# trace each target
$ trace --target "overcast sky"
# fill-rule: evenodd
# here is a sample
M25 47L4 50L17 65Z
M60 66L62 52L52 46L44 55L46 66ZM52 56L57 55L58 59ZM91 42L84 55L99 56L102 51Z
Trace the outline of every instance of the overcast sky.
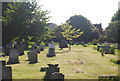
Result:
M42 9L45 10L51 11L49 15L53 17L50 20L50 22L55 23L58 25L61 25L59 24L63 23L71 17L71 16L76 15L82 15L84 16L91 21L92 24L101 23L102 23L102 27L105 28L107 27L109 22L110 22L111 18L116 12L118 9L118 3L120 0L40 0L39 5L43 5Z

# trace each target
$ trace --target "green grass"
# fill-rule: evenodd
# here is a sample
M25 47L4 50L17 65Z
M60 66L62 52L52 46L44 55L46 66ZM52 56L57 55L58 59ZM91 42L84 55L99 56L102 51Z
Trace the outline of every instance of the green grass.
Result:
M43 67L47 67L47 64L54 64L58 63L60 68L60 72L64 74L65 75L65 79L97 79L98 77L98 75L118 75L118 65L114 63L113 62L113 61L118 59L117 53L117 51L115 55L107 54L103 57L99 51L98 53L95 49L94 51L93 48L95 46L88 45L88 47L84 47L80 45L74 45L72 46L72 50L70 50L70 52L68 48L62 49L64 50L59 50L57 45L56 47L56 57L51 58L47 58L46 55L48 51L48 49L47 48L39 54L38 55L38 62L40 63L32 64L28 64L27 57L27 51L25 51L25 55L19 57L20 61L20 64L6 65L8 66L12 66L13 75L13 79L43 79L44 75L45 77L45 72L40 72L40 68ZM8 56L0 58L0 60L4 60L8 61ZM83 64L80 63L83 62ZM82 73L83 72L85 73Z

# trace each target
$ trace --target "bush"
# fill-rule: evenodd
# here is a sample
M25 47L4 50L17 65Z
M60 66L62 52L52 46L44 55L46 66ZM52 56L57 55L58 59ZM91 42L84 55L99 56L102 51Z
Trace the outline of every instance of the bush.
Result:
M115 47L111 47L109 50L110 53L114 54L115 52Z

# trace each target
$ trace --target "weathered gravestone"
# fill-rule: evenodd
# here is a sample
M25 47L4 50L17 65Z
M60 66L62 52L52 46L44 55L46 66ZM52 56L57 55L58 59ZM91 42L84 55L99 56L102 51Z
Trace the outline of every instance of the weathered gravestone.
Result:
M60 64L54 64L56 65L50 64L47 65L50 67L45 68L41 68L41 71L46 71L46 76L45 74L44 80L55 79L64 79L64 75L61 73L59 73L60 69L58 66Z
M14 64L19 63L19 54L17 49L13 48L12 48L9 53L9 61L6 63L10 64Z
M10 66L5 66L6 62L7 61L0 61L0 72L2 81L12 81L12 67Z
M24 46L22 45L17 45L17 49L20 56L23 55L24 55Z
M31 52L28 52L28 60L30 61L29 64L33 64L38 62L37 56L37 52L33 50L29 51Z
M48 52L47 57L51 57L56 56L55 51L55 43L54 45L52 41L51 43L48 44Z
M44 51L44 45L40 45L40 51Z

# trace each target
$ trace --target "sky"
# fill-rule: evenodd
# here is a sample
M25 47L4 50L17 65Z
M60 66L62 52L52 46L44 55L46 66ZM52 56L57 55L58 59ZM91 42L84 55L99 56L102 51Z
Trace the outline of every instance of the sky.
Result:
M77 15L81 15L85 17L90 20L92 24L97 24L102 23L102 26L104 30L108 25L109 22L110 24L111 17L115 14L118 9L118 3L120 0L40 0L38 4L40 5L44 5L42 7L43 10L47 10L50 11L49 16L53 16L50 18L50 22L59 25L66 22L66 20L67 20L72 16Z

